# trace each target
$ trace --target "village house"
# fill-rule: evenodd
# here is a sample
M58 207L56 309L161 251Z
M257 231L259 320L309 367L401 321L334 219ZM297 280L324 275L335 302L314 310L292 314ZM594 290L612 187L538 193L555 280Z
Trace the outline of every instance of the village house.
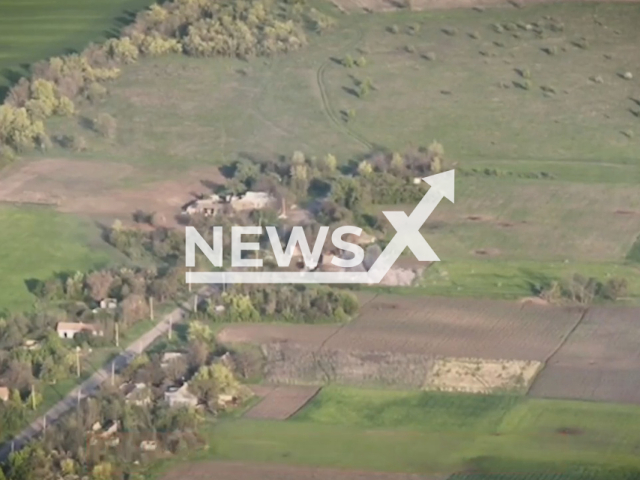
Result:
M41 347L40 346L40 345L36 340L28 339L24 341L23 346L25 349L30 350L36 350Z
M0 386L0 400L4 402L8 401L10 397L10 392L9 388L4 386Z
M232 196L222 197L213 193L207 197L195 200L189 203L182 209L182 213L189 215L202 214L206 216L211 216L216 214L226 205L230 205L231 208L237 211L258 210L264 209L275 202L274 197L265 192L254 192L250 191L241 196Z
M183 213L188 215L201 214L208 216L214 215L217 213L224 203L224 199L217 195L213 194L205 198L195 200L186 205L183 209Z
M161 366L162 368L166 368L173 362L185 358L185 354L180 352L168 352L164 353L161 359Z
M112 310L117 308L118 303L116 299L110 298L106 298L102 300L101 300L99 304L100 308L103 309Z
M188 391L188 384L184 383L181 387L170 387L164 394L164 399L167 404L171 407L195 407L199 401L195 395Z
M149 387L144 383L137 383L133 385L127 385L125 391L126 389L125 400L126 402L137 406L145 406L149 405L152 401L151 392Z
M84 332L89 332L95 336L104 336L104 331L97 325L88 324L80 322L58 322L56 329L59 336L61 338L69 339L74 337L77 333Z
M155 451L157 448L157 442L152 440L145 440L140 443L140 449L143 451L147 451L147 452L151 451Z

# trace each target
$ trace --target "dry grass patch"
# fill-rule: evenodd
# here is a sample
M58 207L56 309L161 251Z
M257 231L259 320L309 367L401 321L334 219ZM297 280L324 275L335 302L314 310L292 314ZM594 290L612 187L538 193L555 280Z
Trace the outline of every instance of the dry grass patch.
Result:
M542 362L534 361L501 360L466 359L461 358L437 359L426 379L424 389L429 390L468 393L481 393L485 394L503 392L524 392L530 384L542 366Z

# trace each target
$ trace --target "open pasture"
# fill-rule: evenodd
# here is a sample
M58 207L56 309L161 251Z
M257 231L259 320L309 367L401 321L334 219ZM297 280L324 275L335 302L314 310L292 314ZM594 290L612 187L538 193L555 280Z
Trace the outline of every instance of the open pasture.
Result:
M543 397L570 398L599 401L608 401L640 403L640 334L638 323L640 312L639 308L611 308L593 307L567 340L549 360L545 368L537 377L530 391L531 395Z
M491 473L495 475L477 478L539 479L554 478L620 479L629 477L603 476L614 466L621 469L639 466L637 456L639 407L534 399L523 397L492 395L483 396L455 394L352 389L327 386L299 413L287 421L251 420L247 419L223 420L207 427L205 433L213 448L190 454L175 472L193 475L206 472L210 478L218 478L214 461L260 463L266 473L282 467L282 478L286 478L285 466L313 470L321 468L340 469L347 477L369 479L388 478L372 472L402 472L440 479L459 471L453 478L474 479L463 474L473 468L478 473ZM588 476L584 467L601 467L601 476ZM324 478L320 472L308 477L300 469L299 478ZM583 476L569 476L580 471Z
M97 268L119 257L118 253L104 243L100 238L100 230L91 220L60 214L47 207L29 206L0 206L0 248L3 253L0 257L0 309L23 310L31 307L36 298L28 290L28 281L34 279L46 279L58 272L64 272Z
M309 46L302 51L266 59L205 61L179 56L145 60L125 70L123 76L110 86L110 97L105 105L83 107L81 114L93 119L98 110L112 113L118 121L120 134L116 143L96 138L69 120L59 119L52 123L54 130L91 136L92 152L80 156L150 164L157 167L217 163L240 155L289 155L298 148L310 155L336 154L339 160L368 151L374 144L398 150L431 142L435 137L444 145L450 161L466 167L490 163L503 170L549 171L573 165L578 171L596 169L623 182L640 177L634 154L640 137L620 133L637 129L638 72L631 80L622 79L618 73L638 69L635 60L640 12L636 4L565 4L489 9L481 13L470 9L341 16L334 10L339 25L323 36L310 35ZM375 88L363 98L354 95L358 82L368 78ZM355 59L364 56L366 65L347 69L340 61L348 55ZM629 165L626 179L600 164ZM513 25L516 29L497 33L492 25L496 23ZM342 112L354 109L355 117L345 123ZM514 86L526 80L532 82L528 90ZM586 48L574 45L587 37ZM589 80L602 75L603 84ZM387 31L395 25L398 33Z
M402 474L370 472L325 468L292 467L285 464L276 464L228 462L202 462L183 466L170 471L161 478L165 480L179 480L185 478L196 480L338 480L444 480L446 476L439 477L410 474Z

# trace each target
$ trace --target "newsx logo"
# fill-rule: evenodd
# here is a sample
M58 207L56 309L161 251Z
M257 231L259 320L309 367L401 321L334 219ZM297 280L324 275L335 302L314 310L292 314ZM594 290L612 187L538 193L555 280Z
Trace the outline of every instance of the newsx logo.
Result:
M409 216L403 211L388 211L382 212L396 230L395 235L368 271L351 272L347 271L330 272L312 271L317 267L330 227L321 226L312 250L302 227L294 226L287 245L283 251L276 226L235 226L231 228L231 267L236 268L249 268L254 269L263 267L263 258L243 258L243 252L261 250L258 242L243 241L243 235L262 235L266 230L278 267L286 267L290 265L297 244L306 266L310 271L293 272L275 271L187 272L186 277L187 283L201 284L206 283L365 283L379 283L406 247L410 249L419 261L440 261L438 257L419 231L421 227L443 198L454 202L455 179L453 170L422 178L431 187ZM185 244L185 265L189 268L195 267L196 247L200 250L214 267L223 268L223 228L214 225L212 246L207 242L194 227L186 227ZM332 233L331 240L335 248L352 253L352 257L347 259L334 256L330 262L337 267L348 269L360 265L364 259L365 253L361 246L343 239L346 234L361 236L362 229L355 226L341 226Z

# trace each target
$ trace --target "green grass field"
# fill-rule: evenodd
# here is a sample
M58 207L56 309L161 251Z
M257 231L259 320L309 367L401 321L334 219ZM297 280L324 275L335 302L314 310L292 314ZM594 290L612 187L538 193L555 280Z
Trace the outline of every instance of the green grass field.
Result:
M0 98L4 98L5 89L28 72L28 65L52 56L83 49L89 42L102 40L115 34L123 24L130 20L132 13L153 2L146 0L95 0L90 2L75 0L37 0L33 1L15 0L0 0Z
M541 400L522 397L364 390L336 387L326 387L309 405L289 421L254 421L242 419L223 420L205 428L211 449L188 455L188 461L211 459L264 462L383 471L430 473L450 473L475 466L494 473L533 473L542 472L569 473L581 466L611 468L640 467L636 452L640 442L640 411L638 407L584 402ZM167 468L166 464L156 469L156 473Z
M57 213L51 209L38 207L16 207L2 206L0 210L0 249L3 253L0 257L0 309L19 310L30 308L35 298L30 293L25 282L31 279L45 279L57 272L62 272L97 268L119 258L119 254L100 239L100 231L92 221Z

